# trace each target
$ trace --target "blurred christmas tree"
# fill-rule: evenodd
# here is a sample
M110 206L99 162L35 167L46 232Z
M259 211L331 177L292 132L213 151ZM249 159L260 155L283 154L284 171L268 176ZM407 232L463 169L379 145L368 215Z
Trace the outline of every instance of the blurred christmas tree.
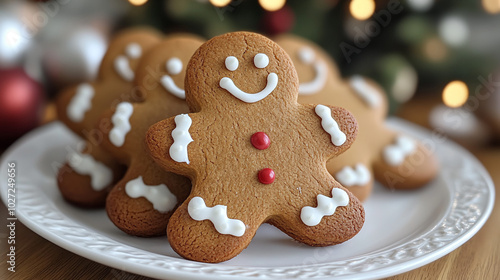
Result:
M227 32L242 30L256 31L270 36L281 33L290 32L314 41L327 50L336 61L344 75L361 74L369 76L380 82L387 91L393 111L400 104L410 99L416 93L436 92L436 87L441 89L451 80L462 80L473 90L480 82L477 77L485 77L499 67L500 54L497 50L500 40L497 29L500 24L500 17L494 14L500 12L500 2L496 0L470 1L435 0L386 0L382 1L366 0L339 1L335 0L314 0L310 1L292 0L169 0L165 1L150 1L132 11L124 24L131 25L146 24L155 26L166 32L192 32L208 38Z

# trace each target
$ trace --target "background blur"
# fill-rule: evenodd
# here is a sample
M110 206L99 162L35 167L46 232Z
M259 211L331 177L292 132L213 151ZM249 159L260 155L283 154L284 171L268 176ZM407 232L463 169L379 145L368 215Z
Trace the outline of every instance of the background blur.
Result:
M0 1L0 150L4 149L26 132L56 118L52 99L66 86L94 78L110 37L118 30L131 26L146 25L155 27L167 34L174 32L190 32L208 38L231 31L248 30L271 36L283 33L293 33L314 41L324 48L335 60L344 76L360 74L373 78L385 88L391 105L391 113L443 133L469 148L497 145L500 134L500 0L345 0L209 0L97 0L7 1Z

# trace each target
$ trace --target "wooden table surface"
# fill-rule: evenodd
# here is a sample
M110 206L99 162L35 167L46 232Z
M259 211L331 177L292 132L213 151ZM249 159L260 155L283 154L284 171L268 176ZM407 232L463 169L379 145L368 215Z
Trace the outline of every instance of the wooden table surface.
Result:
M16 224L16 273L7 270L7 262L1 261L0 279L98 279L137 280L150 279L105 266L79 256L63 249L42 238L20 223ZM403 274L388 278L392 280L437 279L469 279L486 280L500 279L500 207L497 205L486 223L478 233L462 246L445 256L427 265ZM488 170L493 178L496 188L496 201L499 202L500 188L500 148L484 148L473 152ZM4 225L0 232L1 251L2 259L5 260L8 250L7 240L8 234ZM6 221L7 213L5 206L0 203L0 220Z

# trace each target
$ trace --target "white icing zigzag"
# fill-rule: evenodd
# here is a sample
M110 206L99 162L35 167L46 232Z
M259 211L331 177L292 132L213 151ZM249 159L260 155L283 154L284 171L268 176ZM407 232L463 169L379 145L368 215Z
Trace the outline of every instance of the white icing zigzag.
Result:
M381 100L377 92L373 87L368 84L364 78L358 75L356 75L351 77L349 81L351 86L358 95L358 96L362 98L364 102L368 104L369 107L373 108L379 105Z
M112 182L113 176L112 172L107 166L102 163L97 161L90 155L74 151L68 154L68 163L71 168L76 172L82 175L89 175L91 178L91 184L92 188L96 191L101 191Z
M345 187L356 186L361 186L366 184L371 180L371 175L369 171L365 165L359 163L355 165L355 169L349 166L345 167L335 174L335 179Z
M91 100L94 96L94 89L91 84L86 83L82 83L84 84L79 85L77 89L76 88L76 93L73 97L68 105L67 110L67 115L70 120L74 122L81 122L84 118L85 114L92 106Z
M129 120L133 113L133 105L128 102L121 102L116 108L116 110L112 117L111 121L114 125L112 129L109 133L109 138L112 144L118 147L120 147L124 144L127 133L131 130L131 126Z
M306 206L302 208L301 213L301 220L308 226L315 226L319 224L324 216L330 216L334 214L337 207L342 206L347 206L349 203L349 197L347 193L343 190L338 188L332 188L332 198L322 195L317 195L318 206L314 207Z
M239 237L243 235L246 229L245 224L241 221L237 219L229 219L227 216L227 206L223 205L217 205L213 207L207 207L202 197L195 197L191 199L188 205L188 212L191 217L192 218L197 221L210 220L214 224L215 228L219 233L224 234L228 234Z
M404 162L405 158L414 152L416 148L416 144L414 140L405 136L398 136L395 141L395 144L390 145L386 147L383 151L383 156L386 163L392 166L399 166Z
M332 118L331 113L331 109L323 105L317 105L315 109L316 114L322 119L321 124L324 130L331 135L331 139L332 143L336 146L340 146L344 144L346 140L346 136L340 129L336 121Z
M143 197L153 204L153 208L162 213L165 213L173 209L177 203L177 199L175 195L171 193L167 186L163 184L152 186L145 185L142 176L135 179L128 182L125 187L125 191L129 197L134 198Z
M189 129L192 123L192 119L186 114L182 114L175 117L174 122L175 120L176 128L172 132L172 136L175 142L171 146L169 150L170 157L177 162L185 162L189 164L188 152L187 148L189 143L194 142L189 132Z

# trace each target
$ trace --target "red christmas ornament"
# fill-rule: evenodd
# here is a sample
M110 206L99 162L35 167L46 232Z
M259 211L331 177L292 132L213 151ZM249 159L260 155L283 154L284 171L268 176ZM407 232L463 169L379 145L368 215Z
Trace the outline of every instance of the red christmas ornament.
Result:
M274 182L275 178L275 174L273 170L269 168L265 168L261 170L260 170L258 174L259 181L263 184L270 184Z
M44 100L44 92L40 84L32 79L25 73L23 69L0 69L0 142L6 142L11 141L37 126L41 119Z
M254 133L251 138L251 142L254 147L260 150L262 150L267 149L270 145L270 139L268 135L266 133L262 132L256 132L258 133Z
M276 35L281 33L285 33L291 30L293 26L295 21L295 17L293 11L289 6L285 5L284 7L277 11L272 12L268 12L264 15L262 23L262 27L265 31L271 35Z

